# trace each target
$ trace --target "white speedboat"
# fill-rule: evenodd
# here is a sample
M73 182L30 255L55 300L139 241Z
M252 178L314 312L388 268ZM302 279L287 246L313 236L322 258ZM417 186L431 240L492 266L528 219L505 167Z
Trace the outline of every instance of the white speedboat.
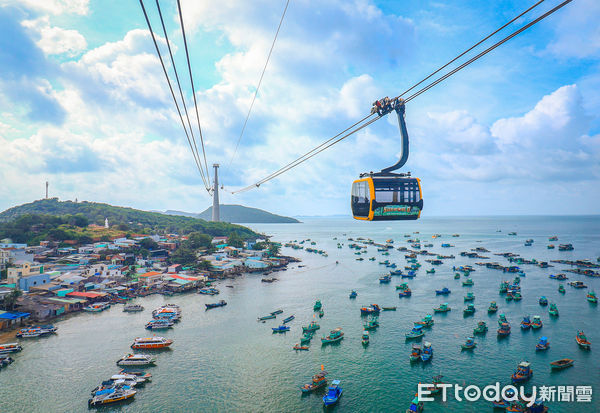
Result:
M128 354L123 357L117 361L117 365L124 366L136 366L155 365L155 359L150 356L141 354Z

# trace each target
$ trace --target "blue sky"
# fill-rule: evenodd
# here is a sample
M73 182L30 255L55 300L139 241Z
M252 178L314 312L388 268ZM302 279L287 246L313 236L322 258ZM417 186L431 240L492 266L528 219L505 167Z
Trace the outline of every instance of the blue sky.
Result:
M328 1L292 0L238 153L230 165L232 154L283 9L285 0L199 2L182 0L200 115L209 162L222 164L220 180L229 191L251 184L365 116L376 98L396 95L534 3L519 1ZM0 0L0 199L0 210L42 197L47 179L52 197L96 201L145 209L200 211L211 205L187 145L138 2L111 0ZM422 179L426 215L556 214L597 214L600 196L600 3L594 0L577 0L408 104L405 112L412 149L406 169ZM381 169L395 162L400 150L398 127L391 115L266 185L240 195L221 194L222 202L254 206L287 215L321 215L349 213L349 185L362 172ZM185 77L185 58L174 0L161 3L180 76ZM513 26L512 31L560 2L547 0ZM145 0L153 26L160 29L154 1ZM191 87L183 81L187 102L192 104ZM164 51L167 45L161 35L159 42Z

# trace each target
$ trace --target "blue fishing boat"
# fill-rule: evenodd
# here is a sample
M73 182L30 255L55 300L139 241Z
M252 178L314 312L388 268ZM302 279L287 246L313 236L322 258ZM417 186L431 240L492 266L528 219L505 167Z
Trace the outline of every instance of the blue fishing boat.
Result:
M433 350L430 342L425 342L423 348L421 355L421 358L422 362L426 362L430 361L433 355Z
M412 339L416 339L424 336L425 334L421 325L415 325L410 332L405 334L406 339L408 340Z
M288 317L283 320L283 324L285 324L293 320L295 317L296 316L292 315Z
M537 316L534 316L533 320L531 323L531 327L534 329L538 329L542 327L543 325L540 316L535 315Z
M450 291L447 287L445 287L440 290L436 290L436 295L447 295L451 293L451 289Z
M349 296L350 299L353 299L357 297L357 292L354 290L353 289Z
M550 346L548 339L546 336L542 336L539 340L538 344L536 344L536 351L542 351L547 350Z
M511 377L512 382L515 383L523 382L529 380L533 374L530 363L524 361L519 364L517 369Z
M386 275L379 278L379 282L383 284L386 284L391 282L391 277L390 275Z
M340 384L340 380L333 380L330 385L327 393L323 398L323 402L325 406L329 406L334 404L338 401L342 394L343 390Z
M548 304L548 300L545 296L541 296L539 299L539 305L543 306L547 306Z
M525 316L520 325L522 330L527 330L531 328L531 321L529 316Z
M258 320L259 321L264 321L270 319L274 319L277 317L273 314L269 314L271 315L259 317Z
M399 297L410 297L412 295L412 291L408 288L403 290L398 293Z
M412 400L411 404L407 410L406 409L406 413L419 413L423 412L424 408L424 402L420 401L419 400L417 396L415 395L414 399Z
M378 314L381 310L381 308L376 304L370 304L372 305L365 307L363 307L359 310L361 311L361 315L374 314Z
M402 274L402 270L392 270L391 272L390 270L390 275L393 276L401 276Z
M404 273L400 276L403 278L408 278L410 279L416 277L416 274L414 270L409 270L406 274Z
M474 341L474 337L468 337L465 343L461 345L462 350L471 350L475 348L476 347L476 343Z
M281 325L280 326L272 328L273 333L282 333L286 332L290 330L290 328L289 326Z
M226 306L227 304L225 300L220 300L219 302L215 303L205 304L206 308L206 310L219 307Z

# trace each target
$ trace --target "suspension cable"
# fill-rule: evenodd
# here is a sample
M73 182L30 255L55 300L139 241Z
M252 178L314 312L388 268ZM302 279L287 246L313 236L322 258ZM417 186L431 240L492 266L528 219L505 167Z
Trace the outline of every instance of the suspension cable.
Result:
M172 65L178 87L180 98L182 102L190 133L192 138L193 146L195 151L194 156L199 159L199 154L193 130L181 86L180 81L178 74L176 65L174 61L173 55L163 18L159 2L159 0L156 0L156 4L159 15L169 54L171 63ZM205 176L201 168L200 171L207 191L210 191L210 187L208 179Z
M191 85L194 103L197 121L201 144L204 160L204 164L206 168L206 173L208 177L210 177L206 156L205 149L198 111L198 108L191 67L188 49L185 31L181 8L180 1L181 0L177 0L178 11L179 15L183 38L187 62Z
M380 119L380 116L361 125L355 129L336 139L335 138L340 135L369 118L374 113L372 113L334 137L328 140L290 163L253 184L236 191L230 192L233 194L244 192L258 187L262 184L284 173L309 159L328 148L343 140ZM552 14L569 3L574 0L566 0L555 7L519 29L507 36L490 47L446 74L422 88L404 100L408 102L454 74L525 30ZM542 2L540 1L493 33L442 67L401 94L396 99L411 90L416 86L426 80L481 43L515 20Z
M158 56L171 93L174 102L178 113L188 142L197 167L201 175L204 176L201 165L195 155L191 140L189 135L178 103L174 92L161 54L150 22L144 5L143 0L139 0L146 21Z
M260 87L272 53L282 24L287 10L289 5L290 0L287 0L286 4L284 9L278 26L268 55L260 77L253 97L240 134L237 141L234 152L231 158L229 163L229 167L230 167L237 153L238 148L246 127L258 93Z

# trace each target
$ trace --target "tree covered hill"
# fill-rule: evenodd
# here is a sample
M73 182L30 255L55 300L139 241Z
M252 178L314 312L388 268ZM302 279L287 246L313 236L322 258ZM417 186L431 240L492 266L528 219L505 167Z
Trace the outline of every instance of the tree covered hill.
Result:
M252 238L259 235L243 226L219 222L208 222L198 218L169 215L100 203L86 202L59 201L57 197L35 201L8 209L0 214L0 239L9 238L16 242L30 242L47 236L47 239L62 238L66 236L56 230L66 230L74 231L66 235L74 236L83 231L76 228L85 228L89 224L103 225L107 218L111 228L126 233L172 233L187 234L193 232L198 232L214 236L228 236L235 233L242 238Z
M236 223L300 223L297 219L289 217L277 215L257 208L253 208L240 205L232 205L220 204L220 217L222 221ZM207 220L211 219L212 215L212 206L199 214L177 211L166 211L165 214L173 215L190 216Z

